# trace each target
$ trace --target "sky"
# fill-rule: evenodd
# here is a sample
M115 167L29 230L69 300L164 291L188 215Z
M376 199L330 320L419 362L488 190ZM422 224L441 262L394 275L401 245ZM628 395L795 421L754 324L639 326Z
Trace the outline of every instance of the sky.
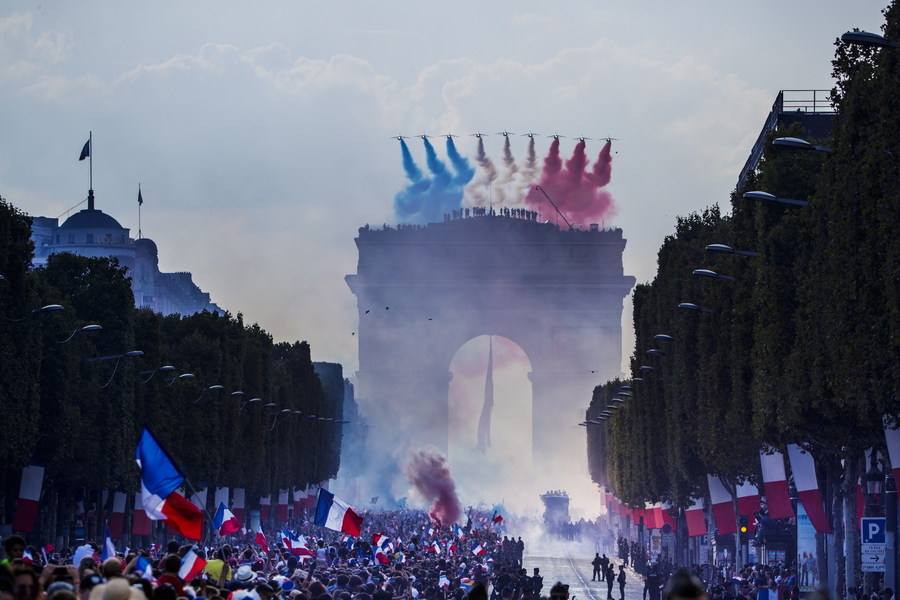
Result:
M353 240L360 226L397 223L393 200L409 183L396 136L456 134L455 145L480 176L476 132L483 132L485 154L499 164L505 139L496 132L511 131L510 150L521 160L533 131L538 158L544 158L556 133L564 161L572 155L576 137L585 136L587 158L595 161L605 138L612 136L610 205L602 224L621 228L627 241L624 272L646 283L655 275L657 251L679 217L717 203L727 210L729 194L779 90L830 90L833 42L850 28L879 32L886 0L644 1L418 1L346 2L195 0L139 4L114 1L8 0L0 5L0 195L30 215L61 217L87 197L89 165L76 159L93 131L93 186L98 207L138 234L138 184L142 190L141 231L158 244L162 271L189 271L217 305L265 328L278 341L309 340L315 360L343 363L346 375L357 369L356 302L343 277L356 271L357 252ZM633 349L629 299L625 299L623 364ZM422 139L407 140L412 160L427 168ZM430 140L445 162L444 139Z

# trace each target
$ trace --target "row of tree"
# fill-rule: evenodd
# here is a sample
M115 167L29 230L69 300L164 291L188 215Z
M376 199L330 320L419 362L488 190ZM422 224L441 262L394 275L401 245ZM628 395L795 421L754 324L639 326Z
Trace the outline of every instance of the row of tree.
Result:
M731 196L731 214L724 217L716 206L677 220L676 230L660 247L656 279L634 290L635 351L630 364L635 396L601 427L589 427L589 456L592 478L632 506L663 500L684 508L692 498L706 497L706 474L714 474L733 485L746 481L761 482L759 452L768 448L784 450L787 443L799 443L813 453L835 531L834 550L841 557L845 534L848 549L858 543L856 521L856 486L866 470L865 451L885 451L883 417L893 425L900 414L900 84L900 49L862 47L838 41L833 67L836 86L831 95L836 115L827 153L772 145L774 137L806 137L797 124L771 134L758 170ZM596 389L587 416L594 420L625 383L614 380ZM777 197L808 201L806 208L743 198L746 190L763 190ZM885 37L900 41L900 9L895 0L886 10ZM856 582L859 571L859 552L849 552L844 575L848 584ZM706 251L711 243L759 253L755 257ZM733 280L692 275L695 268L732 276ZM712 312L678 308L687 301ZM837 573L836 589L845 589L841 573ZM651 349L663 350L666 355L646 353Z
M241 316L200 313L187 317L162 315L136 307L126 272L112 259L53 254L44 268L31 270L30 218L0 198L0 365L0 464L3 470L4 513L0 521L9 523L21 469L32 462L45 466L45 495L50 505L74 508L76 501L99 498L99 490L138 491L139 473L134 459L137 437L143 425L150 426L193 484L245 488L250 509L261 497L282 489L319 483L336 475L339 465L344 388L332 384L326 392L313 366L307 342L274 343L271 335L255 325L246 325ZM97 323L103 330L76 333L68 342L61 343L78 328ZM64 306L61 311L33 311L51 303ZM142 356L120 356L138 349ZM171 364L175 371L158 370ZM187 372L195 377L176 379Z

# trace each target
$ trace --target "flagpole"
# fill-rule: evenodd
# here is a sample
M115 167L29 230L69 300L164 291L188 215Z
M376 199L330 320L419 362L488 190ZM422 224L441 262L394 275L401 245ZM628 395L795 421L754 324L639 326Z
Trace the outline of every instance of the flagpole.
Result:
M89 185L88 208L90 210L94 210L94 197L92 181L92 164L93 154L92 135L92 131L90 131L89 134L88 150L89 166Z
M141 234L141 208L142 204L141 199L141 195L140 182L139 184L139 197L138 195L139 203L139 238L137 239L141 239L142 235Z

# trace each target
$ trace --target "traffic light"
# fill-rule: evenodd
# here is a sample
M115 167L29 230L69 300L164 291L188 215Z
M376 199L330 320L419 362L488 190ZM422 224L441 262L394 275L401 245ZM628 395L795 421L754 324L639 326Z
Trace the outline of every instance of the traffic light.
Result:
M742 515L744 514L738 516L738 528L740 536L740 540L741 544L746 544L748 540L748 515Z

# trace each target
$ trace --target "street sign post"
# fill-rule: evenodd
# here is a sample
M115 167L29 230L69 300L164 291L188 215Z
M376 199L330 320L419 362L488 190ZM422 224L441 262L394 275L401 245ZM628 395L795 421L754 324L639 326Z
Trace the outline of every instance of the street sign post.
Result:
M861 571L866 572L885 572L886 541L885 536L886 529L884 517L863 517L861 521Z

